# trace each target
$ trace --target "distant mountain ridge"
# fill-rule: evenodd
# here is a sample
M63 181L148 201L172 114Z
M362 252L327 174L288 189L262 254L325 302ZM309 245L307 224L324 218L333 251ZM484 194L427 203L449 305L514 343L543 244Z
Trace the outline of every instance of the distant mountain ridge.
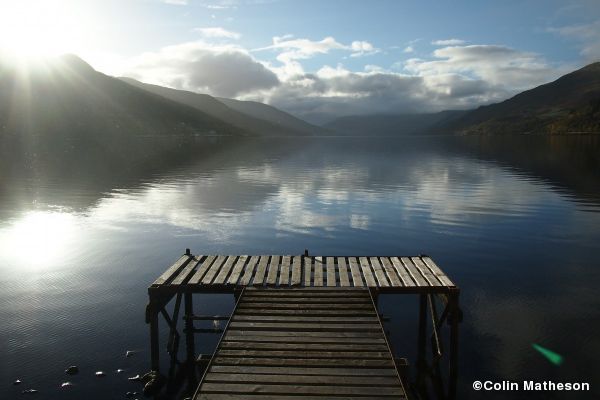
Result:
M481 133L486 134L525 133L550 134L563 133L600 132L600 61L565 75L554 81L523 92L502 102L480 107L465 114L446 126L437 126L456 133L471 134Z
M456 111L450 110L436 113L408 114L377 114L358 116L349 116L338 118L324 125L325 127L343 135L353 136L358 135L389 136L422 134L425 131L439 124L446 123L460 117L466 111Z
M282 136L305 135L313 135L322 132L323 128L312 125L291 115L266 104L256 102L235 100L223 98L216 98L206 94L174 89L142 82L122 76L121 80L131 85L180 103L187 105L239 128L246 130L258 135L275 135Z
M387 134L557 134L580 133L600 133L600 61L565 75L554 81L523 92L499 103L482 106L474 110L460 111L447 111L439 113L419 114L374 115L341 117L324 126L346 134L375 132L378 126Z

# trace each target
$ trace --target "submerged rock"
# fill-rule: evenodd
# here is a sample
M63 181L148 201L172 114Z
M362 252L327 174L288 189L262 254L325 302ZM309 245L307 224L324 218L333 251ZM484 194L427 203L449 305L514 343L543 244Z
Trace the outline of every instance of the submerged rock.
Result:
M19 379L18 379L14 381L13 384L14 385L18 385L22 383L23 382Z
M139 374L136 375L127 379L130 381L141 381L141 378Z
M106 375L107 374L103 371L97 371L96 373L95 371L95 376L100 377L105 377Z
M125 371L124 369L118 369L114 371L116 372L115 373L119 374Z
M70 375L74 375L78 373L79 371L78 367L76 366L69 366L65 371L66 374Z
M22 391L22 394L35 394L39 391L35 389L27 389Z
M127 398L133 398L134 396L138 395L138 392L127 392L126 395Z
M132 356L137 352L132 350L127 350L125 354L126 357L128 358Z
M70 382L66 381L68 382L64 382L61 384L61 388L67 388L73 386L74 386L72 382Z

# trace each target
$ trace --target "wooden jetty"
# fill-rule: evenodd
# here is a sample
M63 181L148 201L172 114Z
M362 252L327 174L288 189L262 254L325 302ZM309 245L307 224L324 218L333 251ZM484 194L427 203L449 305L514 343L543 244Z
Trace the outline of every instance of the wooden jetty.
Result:
M159 316L163 316L168 329L167 351L171 359L170 377L178 361L179 338L178 322L182 300L184 304L183 316L186 348L186 367L190 391L195 399L285 399L289 398L320 399L335 397L350 398L423 398L456 399L458 353L459 289L430 257L336 256L315 257L307 254L295 256L264 255L256 256L193 255L188 251L149 287L149 303L146 310L146 321L150 324L151 342L151 368L158 373L160 369ZM415 294L419 296L418 339L415 380L406 375L407 361L394 356L377 309L378 294ZM193 293L229 293L235 295L236 305L231 316L196 315L193 309ZM216 349L210 358L196 358L195 333L223 333ZM197 329L193 324L197 321L226 320L226 328ZM443 330L445 321L450 329Z

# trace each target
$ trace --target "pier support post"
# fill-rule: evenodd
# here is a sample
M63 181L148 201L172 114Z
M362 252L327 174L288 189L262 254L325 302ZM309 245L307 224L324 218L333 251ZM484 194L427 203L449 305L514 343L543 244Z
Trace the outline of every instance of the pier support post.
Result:
M427 295L422 293L419 297L419 311L418 334L417 359L416 365L417 369L417 386L422 395L424 390L426 395L426 381L425 383L427 372L426 351L427 319Z
M195 387L196 383L195 358L195 342L194 338L193 313L193 297L191 292L187 292L184 294L185 306L185 324L186 346L186 362L188 374L188 381L191 388Z
M151 364L151 370L158 372L160 367L159 356L160 351L159 344L159 334L158 317L158 313L155 309L151 309L149 315L150 319L149 324L150 324Z
M460 318L459 301L459 290L455 289L451 291L449 298L449 304L451 312L450 315L451 318L450 323L450 341L449 364L449 376L448 399L451 400L455 400L456 398L458 375L458 334Z

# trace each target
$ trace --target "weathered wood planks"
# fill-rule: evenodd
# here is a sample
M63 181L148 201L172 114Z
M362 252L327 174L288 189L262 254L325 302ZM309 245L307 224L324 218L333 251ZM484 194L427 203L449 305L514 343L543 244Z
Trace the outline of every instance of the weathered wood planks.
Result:
M370 293L366 288L359 289L329 286L321 289L307 288L245 288L227 327L193 399L235 399L254 398L269 399L295 398L323 400L327 398L406 398L404 389L398 374ZM333 283L334 278L328 266L335 266L334 259L317 260L322 269L325 286ZM292 280L294 261L290 263ZM380 273L385 273L382 266Z
M314 256L266 255L256 256L197 255L199 256L185 255L178 260L150 286L151 290L167 289L177 291L232 291L246 286L288 288L358 288L367 287L389 292L434 293L442 293L456 286L429 256L412 257L354 256L330 256L326 257Z

